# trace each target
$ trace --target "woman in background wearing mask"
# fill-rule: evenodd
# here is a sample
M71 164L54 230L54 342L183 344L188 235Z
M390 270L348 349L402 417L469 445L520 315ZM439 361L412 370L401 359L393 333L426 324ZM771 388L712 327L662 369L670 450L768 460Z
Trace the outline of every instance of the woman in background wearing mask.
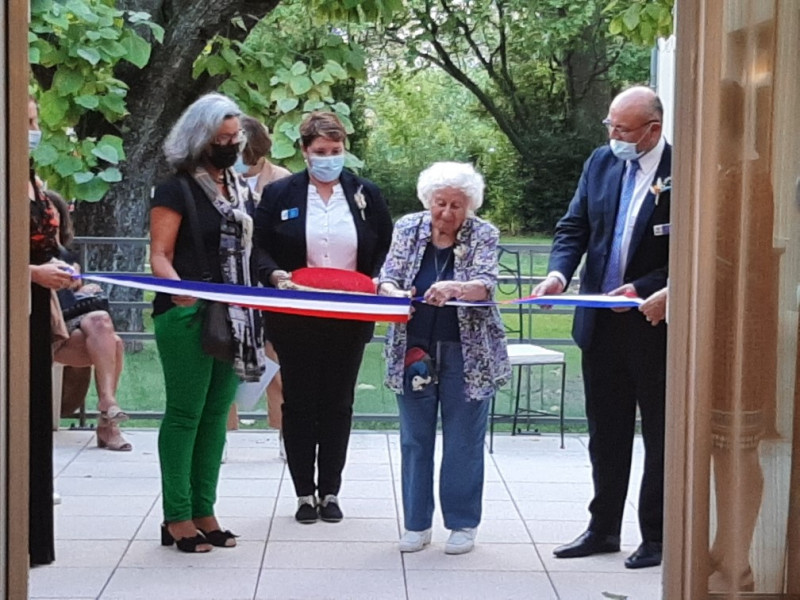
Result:
M270 155L272 144L267 127L255 118L245 115L241 116L241 126L247 138L247 144L233 168L244 177L254 195L255 205L259 202L264 188L274 181L290 176L291 172L284 168L271 163L267 157ZM281 420L281 409L283 402L283 387L280 371L269 382L266 390L269 426L280 431L282 427ZM238 429L238 411L235 403L231 408L228 421L228 430ZM278 357L271 342L267 339L264 350L267 357L277 363ZM280 442L280 456L285 459L285 451L281 433Z
M166 407L158 442L162 480L164 521L161 534L162 545L170 545L176 540L178 549L185 552L208 552L212 546L229 547L237 545L234 534L221 528L213 512L226 430L227 415L240 380L256 381L264 370L258 359L255 311L231 305L228 309L233 328L235 354L233 365L203 353L201 341L203 302L189 296L157 293L153 303L154 330L166 388ZM234 102L219 94L208 94L193 102L180 117L164 143L165 158L175 173L156 188L151 203L151 265L154 276L176 280L202 280L206 270L214 283L249 285L252 220L245 210L251 193L232 168L246 139L239 123L240 110ZM192 212L196 213L199 232L193 232Z
M338 118L331 112L314 112L300 126L302 152L308 166L308 170L274 182L265 188L255 216L255 243L258 254L259 278L263 284L278 287L280 283L291 279L291 272L302 267L322 267L356 271L373 278L378 275L391 242L392 224L387 206L378 188L372 183L343 170L346 132ZM265 312L264 317L267 332L280 358L283 383L283 432L288 464L298 498L297 521L311 524L319 519L338 523L342 518L338 497L350 432L355 385L365 345L372 337L373 325L366 322L311 317Z
M241 120L241 126L247 138L247 144L234 166L235 170L243 176L256 197L254 201L259 202L263 189L272 182L291 175L290 171L272 163L268 158L271 152L272 142L267 127L253 117L242 115Z

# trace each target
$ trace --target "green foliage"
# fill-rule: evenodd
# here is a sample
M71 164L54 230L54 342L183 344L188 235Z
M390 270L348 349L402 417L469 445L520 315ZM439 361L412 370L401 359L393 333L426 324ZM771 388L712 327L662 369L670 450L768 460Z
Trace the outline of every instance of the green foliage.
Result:
M667 37L672 34L674 0L611 0L603 11L612 17L609 26L609 32L613 35L620 35L638 44L646 46L653 46L658 37Z
M427 70L414 73L399 73L381 78L379 84L366 87L355 108L365 107L369 131L363 154L366 175L380 186L395 216L422 209L415 193L418 174L433 162L450 160L474 162L487 181L486 201L480 213L489 215L496 207L504 206L507 198L521 195L523 185L516 176L515 154L508 141L470 93L440 71Z
M244 42L233 41L222 36L215 37L193 66L195 78L204 73L225 78L219 90L237 100L244 111L268 124L273 137L272 158L294 171L304 167L298 145L300 124L307 114L315 110L331 110L340 118L349 134L354 132L349 105L342 101L341 92L355 81L365 79L365 58L363 49L344 32L325 23L316 23L304 2L288 0L256 26ZM347 161L350 167L360 166L360 161L350 154Z
M29 36L29 59L37 77L33 87L38 100L42 142L33 155L39 175L68 198L97 202L104 196L110 184L122 180L117 165L126 158L121 139L113 130L99 138L81 136L82 125L86 120L100 118L111 124L119 123L127 114L125 102L127 85L114 77L114 68L122 59L142 69L149 60L151 44L134 30L135 25L145 26L158 41L163 38L163 29L150 21L150 14L116 9L114 0L69 0L63 3L52 0L32 0Z
M369 48L375 65L388 65L369 74L383 82L433 65L469 94L453 101L449 95L426 96L426 103L415 109L403 109L403 126L417 132L416 120L427 123L418 137L410 139L412 159L431 155L425 151L438 129L426 120L425 112L433 112L462 136L453 153L479 163L489 183L489 215L508 231L549 231L565 210L578 179L582 165L592 148L605 141L604 131L599 125L615 90L627 84L646 80L649 57L644 51L607 32L610 18L602 12L606 1L530 0L486 0L467 2L440 0L434 4L421 0L406 0L403 11L385 25L382 38ZM494 132L502 132L506 143L482 145L474 124L494 120ZM392 158L387 163L393 180L403 166ZM347 6L370 7L375 0L352 0ZM402 119L388 111L380 111L376 119ZM378 161L370 154L367 165L378 174ZM462 122L465 110L474 113L468 125ZM434 160L443 159L441 148ZM400 198L410 195L400 190Z

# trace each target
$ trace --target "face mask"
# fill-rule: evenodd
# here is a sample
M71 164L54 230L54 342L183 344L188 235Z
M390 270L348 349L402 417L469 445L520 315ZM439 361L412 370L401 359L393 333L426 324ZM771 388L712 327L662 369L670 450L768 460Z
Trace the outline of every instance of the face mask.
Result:
M38 146L41 140L42 134L41 130L28 130L29 138L29 151L31 152L35 150Z
M246 174L249 170L251 168L250 165L245 164L241 155L237 159L233 166L234 170L238 173L242 174Z
M627 161L639 159L644 153L637 150L637 146L648 133L647 131L635 142L630 142L614 139L609 140L610 148L612 152L618 159Z
M308 159L310 164L309 167L309 174L317 180L321 182L327 183L337 180L341 173L344 165L344 154L323 156L310 155Z
M239 145L237 144L224 145L216 144L211 144L211 150L208 156L210 162L216 169L225 169L234 165L239 155Z

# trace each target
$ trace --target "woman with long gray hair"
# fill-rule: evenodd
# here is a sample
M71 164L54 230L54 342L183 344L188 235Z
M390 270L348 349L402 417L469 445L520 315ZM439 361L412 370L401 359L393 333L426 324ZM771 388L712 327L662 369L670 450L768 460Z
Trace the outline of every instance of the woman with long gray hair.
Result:
M235 534L221 528L214 514L220 464L225 440L227 415L240 380L257 380L263 371L263 353L258 340L255 311L229 305L235 351L233 365L205 354L201 345L202 313L205 303L189 296L158 293L153 302L153 317L156 340L166 385L166 408L159 434L159 452L162 478L164 522L161 533L162 545L176 545L183 552L208 552L213 546L228 547L236 546ZM234 102L219 94L207 94L190 105L176 123L163 146L166 158L174 174L156 188L151 203L151 264L153 275L174 280L210 280L217 283L250 285L251 216L245 211L251 194L232 168L247 140L240 128L240 110ZM199 230L193 232L193 220Z

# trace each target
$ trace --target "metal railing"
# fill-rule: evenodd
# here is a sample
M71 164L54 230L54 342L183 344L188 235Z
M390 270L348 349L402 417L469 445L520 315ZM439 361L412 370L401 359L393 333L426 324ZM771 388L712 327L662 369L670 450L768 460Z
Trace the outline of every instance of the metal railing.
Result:
M534 244L502 244L503 248L519 253L521 268L518 276L514 276L523 290L527 293L546 276L546 257L550 251L550 245ZM150 238L104 237L82 237L75 237L73 244L78 254L80 263L86 274L99 272L90 262L91 250L98 246L115 246L119 248L148 248ZM525 308L527 327L527 335L522 338L532 343L548 346L569 346L575 343L569 338L533 338L532 323L540 309L529 306ZM112 312L116 309L147 311L153 306L149 301L109 300ZM386 423L395 423L399 420L396 414L374 413L356 413L353 418L357 421L372 421ZM117 331L124 341L145 341L154 339L154 333L146 331ZM136 419L161 419L164 413L158 411L132 411L131 416ZM264 412L240 413L242 419L264 419ZM572 314L572 308L553 308L546 314ZM512 314L518 312L518 307L507 305L500 308L502 314ZM564 420L568 424L585 424L585 418L568 418ZM370 343L383 343L385 337L377 334ZM124 273L127 274L142 274L142 271ZM548 422L553 419L545 418L539 422ZM504 277L512 277L504 274L501 278L501 286ZM87 416L91 418L92 413L87 411Z

